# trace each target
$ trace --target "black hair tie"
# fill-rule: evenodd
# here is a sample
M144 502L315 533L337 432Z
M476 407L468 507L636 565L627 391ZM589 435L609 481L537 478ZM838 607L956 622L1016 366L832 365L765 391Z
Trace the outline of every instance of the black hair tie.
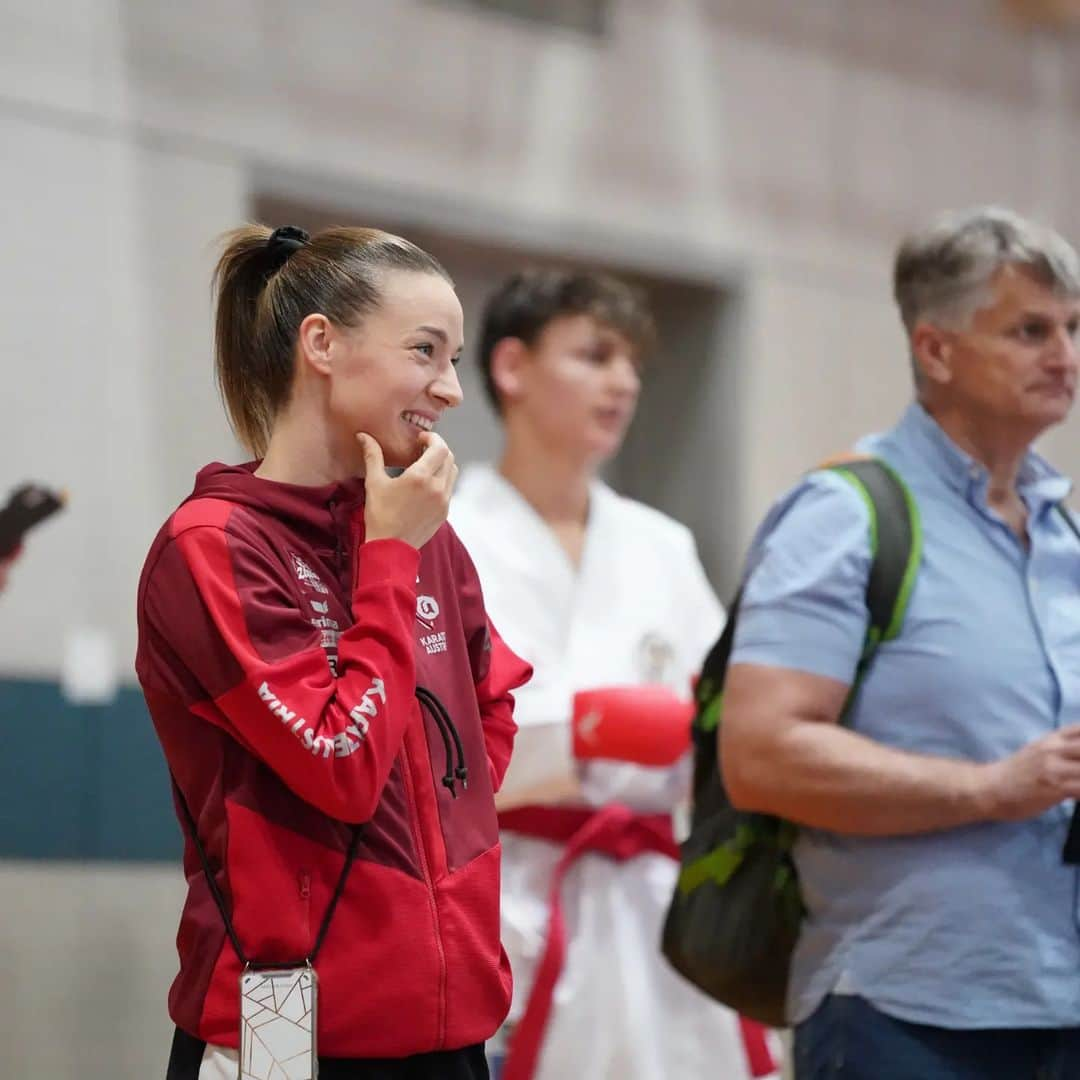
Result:
M266 241L266 249L271 262L270 272L275 271L281 267L295 251L306 245L310 241L310 236L304 229L294 226L282 226L274 230Z

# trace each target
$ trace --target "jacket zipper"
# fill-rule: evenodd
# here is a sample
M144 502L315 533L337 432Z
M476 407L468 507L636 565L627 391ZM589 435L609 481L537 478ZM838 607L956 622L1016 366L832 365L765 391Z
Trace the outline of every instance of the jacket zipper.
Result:
M298 892L302 905L305 930L305 936L307 943L306 949L310 950L312 946L311 909L310 899L311 893L311 874L306 871L300 871L297 878Z
M412 758L404 742L402 746L405 762L404 772L409 801L409 817L415 845L418 851L432 915L439 966L439 1005L436 1049L441 1050L445 1042L447 965L436 898L425 843L420 831L417 815L411 764Z

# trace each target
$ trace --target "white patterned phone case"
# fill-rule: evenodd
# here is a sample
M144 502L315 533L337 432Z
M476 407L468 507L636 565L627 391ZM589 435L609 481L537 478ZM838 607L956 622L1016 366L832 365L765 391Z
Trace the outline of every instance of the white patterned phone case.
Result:
M317 978L313 967L307 965L277 969L247 970L240 977L241 1020L240 1026L239 1080L317 1080L316 1031Z

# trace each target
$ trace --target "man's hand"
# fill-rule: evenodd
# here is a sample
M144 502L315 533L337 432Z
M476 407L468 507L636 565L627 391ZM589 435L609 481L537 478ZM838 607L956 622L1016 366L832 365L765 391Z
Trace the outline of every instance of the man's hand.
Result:
M993 820L1018 821L1032 818L1067 798L1080 798L1080 724L1072 724L1061 728L1030 743L1008 757L984 766L984 787L987 800L987 816Z
M387 476L381 446L372 436L362 433L356 435L364 453L366 498L365 513L365 540L397 538L419 549L431 538L447 518L450 497L459 472L453 455L443 438L433 432L425 432L419 437L424 450L416 462L395 478Z

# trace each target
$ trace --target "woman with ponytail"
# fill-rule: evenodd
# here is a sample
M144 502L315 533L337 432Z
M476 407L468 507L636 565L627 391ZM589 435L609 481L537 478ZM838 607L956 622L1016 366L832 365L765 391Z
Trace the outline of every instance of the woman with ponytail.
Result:
M441 413L462 400L455 367L462 345L462 311L447 273L432 257L407 241L373 229L333 228L310 237L299 228L250 226L229 233L215 274L217 376L232 425L256 459L243 465L210 464L155 538L138 589L138 675L170 769L184 840L188 893L177 937L181 966L168 998L175 1031L168 1080L235 1077L486 1078L483 1045L508 1012L511 975L499 941L499 844L494 802L514 741L511 691L529 678L529 668L505 647L486 616L475 570L445 519L458 467L436 428Z

